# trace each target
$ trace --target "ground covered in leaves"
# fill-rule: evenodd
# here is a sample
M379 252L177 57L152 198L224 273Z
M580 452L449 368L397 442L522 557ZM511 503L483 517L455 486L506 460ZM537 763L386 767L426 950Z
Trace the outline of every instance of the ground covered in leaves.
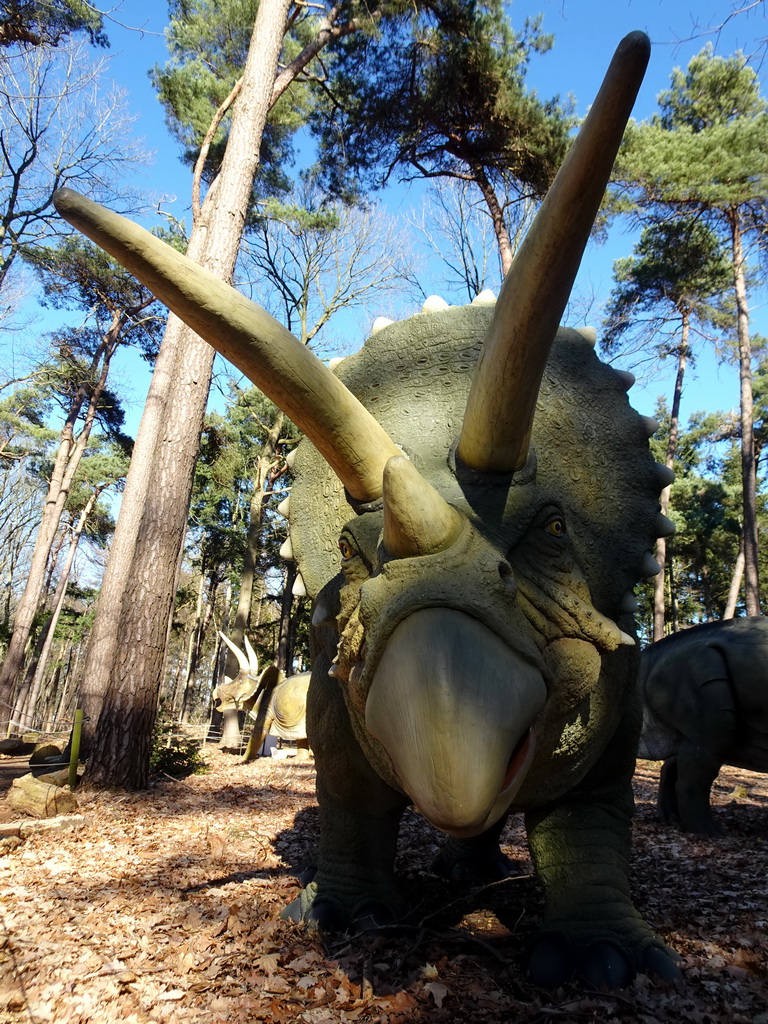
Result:
M0 859L0 1024L47 1022L237 1024L260 1021L323 1024L334 1022L551 1022L616 1021L768 1024L768 776L724 768L713 789L713 803L729 837L716 840L685 836L657 822L654 805L658 766L641 761L636 778L637 813L633 884L637 905L670 945L684 955L684 984L659 984L642 977L618 993L595 992L575 985L550 992L534 988L525 976L525 952L541 910L541 893L531 871L520 820L511 820L505 834L505 852L520 861L521 876L481 890L459 891L433 878L427 869L440 839L422 820L408 813L402 832L398 868L419 911L413 927L326 942L279 918L280 910L298 893L298 874L312 859L317 833L313 764L268 758L249 764L208 749L209 772L180 781L165 779L141 795L80 795L85 825L77 831L34 835Z

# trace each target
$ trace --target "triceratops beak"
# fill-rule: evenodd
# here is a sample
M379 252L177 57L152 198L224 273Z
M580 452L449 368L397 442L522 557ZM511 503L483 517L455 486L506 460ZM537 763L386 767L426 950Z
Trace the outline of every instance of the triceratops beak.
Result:
M457 452L462 463L479 472L513 472L522 468L527 460L537 398L548 355L566 305L649 58L650 42L643 32L634 32L625 37L618 47L599 92L505 279L471 386Z

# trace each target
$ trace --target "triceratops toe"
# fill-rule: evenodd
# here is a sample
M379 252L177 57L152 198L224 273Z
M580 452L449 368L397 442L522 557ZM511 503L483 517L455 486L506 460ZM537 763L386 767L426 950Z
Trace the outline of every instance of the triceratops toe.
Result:
M635 971L627 955L617 946L609 942L596 942L586 950L579 966L578 972L581 978L593 987L598 989L607 988L612 989L626 987L634 977Z
M539 940L533 948L529 960L529 972L534 983L544 988L553 988L565 983L571 979L576 969L575 959L569 945L563 940L559 940L548 935Z
M312 882L303 889L297 898L284 908L280 915L282 919L306 924L321 931L334 932L344 931L347 923L347 919L339 902L330 897L318 897L316 884Z
M577 978L597 989L613 989L626 987L633 979L637 971L666 980L679 980L682 976L675 962L680 959L673 951L659 946L649 946L643 953L639 963L635 965L630 957L619 945L607 940L593 942L581 950L564 938L547 934L541 938L533 948L529 962L529 970L534 983L545 988L556 987Z
M651 946L646 949L643 955L641 970L645 973L668 981L678 981L683 977L677 965L682 958L672 950L655 946Z

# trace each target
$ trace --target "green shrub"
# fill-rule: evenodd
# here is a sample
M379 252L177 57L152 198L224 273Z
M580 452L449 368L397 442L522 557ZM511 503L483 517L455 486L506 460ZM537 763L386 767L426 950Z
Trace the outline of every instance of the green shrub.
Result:
M175 729L172 717L164 703L160 704L155 722L150 753L150 776L169 775L175 777L181 777L193 774L201 774L208 771L209 767L200 753L199 744L192 740L177 740L172 738Z
M155 776L164 774L179 777L207 772L210 768L201 755L198 744L193 741L173 742L168 747L163 740L161 744L154 743L150 753L150 775Z

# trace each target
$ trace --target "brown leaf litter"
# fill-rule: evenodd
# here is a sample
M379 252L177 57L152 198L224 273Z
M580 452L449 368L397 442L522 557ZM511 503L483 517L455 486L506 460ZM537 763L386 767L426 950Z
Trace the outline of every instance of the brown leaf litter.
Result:
M413 813L404 817L397 867L417 912L415 927L324 940L279 917L281 909L298 894L301 868L312 862L317 835L313 764L267 758L248 764L209 748L210 773L178 781L166 779L139 795L78 794L83 823L68 831L32 833L0 860L0 1023L242 1024L262 1021L308 1024L439 1022L661 1022L699 1024L768 1024L768 776L725 768L712 789L716 813L729 832L725 840L688 836L658 822L654 805L659 766L640 761L635 782L638 807L632 884L638 906L670 945L683 955L683 984L662 983L642 977L619 992L594 992L575 984L551 992L535 988L525 975L525 952L541 912L541 894L530 867L521 820L513 817L504 834L505 851L519 862L520 876L477 890L455 889L428 872L440 836Z

